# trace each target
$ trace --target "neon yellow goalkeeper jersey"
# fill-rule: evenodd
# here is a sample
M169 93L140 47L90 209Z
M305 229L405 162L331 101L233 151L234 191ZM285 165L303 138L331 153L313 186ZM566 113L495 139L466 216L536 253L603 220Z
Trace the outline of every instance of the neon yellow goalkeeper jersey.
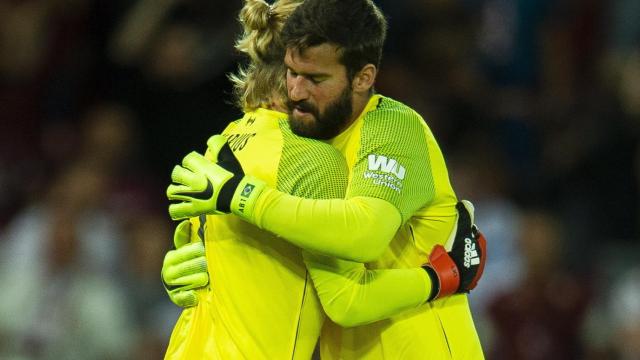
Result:
M195 228L203 229L210 282L208 288L199 291L199 305L183 311L171 338L165 359L310 359L324 320L324 316L311 281L307 274L300 249L232 215L211 215L206 217L203 228L197 219L192 219ZM328 144L295 136L291 133L285 114L265 109L259 109L245 115L242 119L230 124L224 133L232 150L242 165L245 172L261 178L270 186L289 193L308 198L343 198L347 180L347 169L342 155ZM333 181L320 181L320 176L329 177Z
M442 153L433 135L421 116L408 107L390 98L375 95L370 100L362 115L345 131L331 141L344 155L351 173L346 198L362 196L382 199L394 205L402 215L402 225L380 259L367 264L369 268L401 268L416 267L425 263L434 244L445 244L453 230L456 220L456 197L449 181L448 174ZM483 359L483 354L470 312L466 295L457 295L429 303L389 319L353 328L342 328L328 321L321 336L321 354L324 359Z

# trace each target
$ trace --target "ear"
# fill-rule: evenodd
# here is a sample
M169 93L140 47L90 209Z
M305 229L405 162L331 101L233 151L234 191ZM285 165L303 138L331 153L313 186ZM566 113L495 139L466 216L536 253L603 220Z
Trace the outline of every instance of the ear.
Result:
M359 93L369 92L372 87L373 87L377 73L377 69L375 65L371 64L366 64L354 77L352 83L352 87L354 92Z

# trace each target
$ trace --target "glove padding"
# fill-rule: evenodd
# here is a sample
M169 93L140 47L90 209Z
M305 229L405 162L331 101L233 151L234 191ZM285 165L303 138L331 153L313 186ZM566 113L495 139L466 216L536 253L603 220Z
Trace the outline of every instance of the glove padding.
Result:
M456 233L449 247L449 252L441 245L435 245L429 257L429 263L422 265L431 278L433 286L429 301L457 293L466 293L475 288L482 275L486 261L486 239L473 223L474 207L469 201L463 200L455 204L459 214Z
M201 288L207 285L209 282L204 244L201 240L190 243L190 224L189 220L183 220L176 228L174 235L174 240L175 250L170 250L165 256L161 272L161 276L163 284L172 302L180 307L185 308L198 305L198 300L195 289Z
M198 216L202 214L222 214L232 212L242 217L250 218L255 202L265 186L264 182L245 174L240 164L231 150L224 136L220 135L214 135L207 142L208 147L205 157L196 152L191 152L183 159L182 164L174 167L171 177L174 184L169 185L167 189L167 196L170 201L180 201L169 205L169 212L171 218L175 220Z

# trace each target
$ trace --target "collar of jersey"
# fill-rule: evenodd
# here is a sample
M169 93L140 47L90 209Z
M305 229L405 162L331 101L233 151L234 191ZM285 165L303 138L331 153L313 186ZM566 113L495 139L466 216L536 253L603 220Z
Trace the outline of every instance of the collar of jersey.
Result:
M364 118L367 113L371 111L376 109L380 100L384 97L379 94L374 94L369 100L367 104L361 113L348 127L335 137L328 142L333 143L338 142L341 137L348 136L345 134L350 134L351 130Z
M268 116L269 117L278 119L283 118L287 118L287 114L282 112L261 107L256 109L255 112L256 113Z

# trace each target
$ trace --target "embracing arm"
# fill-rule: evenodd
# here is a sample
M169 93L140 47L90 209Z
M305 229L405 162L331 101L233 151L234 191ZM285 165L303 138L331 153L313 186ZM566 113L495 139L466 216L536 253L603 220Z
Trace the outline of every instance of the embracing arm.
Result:
M341 326L348 327L363 325L387 318L424 304L429 297L432 287L432 282L426 271L420 268L368 270L363 263L346 261L305 252L303 253L305 262L324 310L331 320Z
M184 157L182 166L176 166L172 173L172 180L176 183L170 185L167 190L168 199L178 201L170 205L169 212L174 220L206 213L210 214L232 212L259 227L279 235L293 244L304 249L349 260L364 262L375 260L384 252L402 222L400 211L391 202L370 196L355 196L343 199L346 182L346 171L342 176L344 181L339 180L339 171L332 171L330 166L321 169L330 181L308 182L303 188L311 188L313 193L325 189L327 194L334 194L333 199L314 199L291 195L268 186L265 182L250 175L245 175L240 164L222 136L214 136L209 141L209 150L207 157L193 152ZM218 159L217 163L210 162L210 158ZM335 188L342 190L338 193Z
M361 325L388 318L436 299L459 293L466 293L475 288L482 275L486 258L486 240L473 224L473 205L464 199L455 206L458 212L455 232L448 251L440 244L434 246L429 253L427 262L421 267L371 270L361 263L341 260L308 252L303 252L304 261L313 281L325 313L337 324L347 327Z
M307 250L344 259L362 262L374 261L383 253L401 224L400 212L387 201L369 197L355 197L348 199L314 200L294 196L275 190L266 188L257 201L252 214L247 220L264 229L279 235L295 245Z

